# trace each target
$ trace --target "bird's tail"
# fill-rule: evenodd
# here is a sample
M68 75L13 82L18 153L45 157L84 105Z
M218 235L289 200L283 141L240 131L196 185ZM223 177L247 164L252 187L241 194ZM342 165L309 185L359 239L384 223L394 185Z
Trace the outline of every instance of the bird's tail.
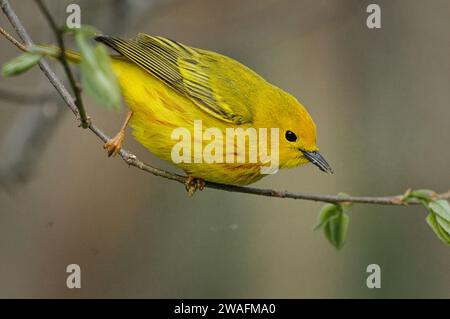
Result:
M49 45L45 44L43 45L35 45L46 54L46 56L57 59L59 58L61 54L61 50L58 46L49 44ZM81 62L81 55L79 52L69 49L65 49L64 54L66 58L69 62L77 64Z

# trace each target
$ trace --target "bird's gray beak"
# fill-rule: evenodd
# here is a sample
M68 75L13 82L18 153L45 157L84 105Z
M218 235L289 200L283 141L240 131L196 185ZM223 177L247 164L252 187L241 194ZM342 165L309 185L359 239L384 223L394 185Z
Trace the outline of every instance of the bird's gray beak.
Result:
M318 151L314 151L310 152L305 150L301 150L301 151L304 155L310 162L318 167L321 171L332 174L333 172L332 168L331 167L324 158Z

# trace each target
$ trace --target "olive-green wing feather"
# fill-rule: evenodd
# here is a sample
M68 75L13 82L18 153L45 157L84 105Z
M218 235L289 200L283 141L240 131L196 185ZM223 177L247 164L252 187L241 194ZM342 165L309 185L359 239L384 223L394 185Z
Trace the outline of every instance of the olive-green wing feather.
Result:
M139 34L137 38L129 40L113 37L98 36L96 40L101 41L144 69L148 71L178 92L188 97L204 111L222 120L238 124L246 123L252 120L249 97L252 85L245 85L251 77L259 77L250 70L236 61L221 55L212 52L196 49L168 39Z

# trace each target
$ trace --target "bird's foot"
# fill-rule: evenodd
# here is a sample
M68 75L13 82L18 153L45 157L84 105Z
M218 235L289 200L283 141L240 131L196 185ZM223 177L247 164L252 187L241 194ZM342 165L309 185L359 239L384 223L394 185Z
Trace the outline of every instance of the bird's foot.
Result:
M118 132L116 136L107 141L104 145L104 149L106 149L109 157L117 155L120 151L124 142L125 134L126 133L122 130Z
M189 196L191 197L194 195L197 190L203 190L205 186L205 181L202 179L196 178L192 176L188 176L186 180L185 185L186 191L187 191Z

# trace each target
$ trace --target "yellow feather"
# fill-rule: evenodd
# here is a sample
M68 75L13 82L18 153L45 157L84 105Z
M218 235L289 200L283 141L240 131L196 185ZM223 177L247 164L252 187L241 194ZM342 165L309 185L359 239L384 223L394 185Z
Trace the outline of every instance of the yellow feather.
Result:
M309 162L300 150L317 151L316 140L316 126L306 110L294 97L264 80L257 74L235 60L213 52L192 48L176 42L159 37L152 37L140 34L135 40L102 37L98 39L122 54L112 59L113 70L118 79L126 102L133 113L131 121L134 137L151 152L163 159L172 162L171 150L178 141L171 139L173 130L180 127L187 128L193 136L194 121L202 120L204 128L215 127L225 134L226 128L276 128L280 129L279 146L280 168L293 167ZM210 181L221 183L243 185L252 183L263 177L260 172L261 162L256 163L182 163L176 164L190 175ZM293 132L298 136L298 140L294 142L287 141L284 134L288 130ZM204 148L210 141L202 141Z

